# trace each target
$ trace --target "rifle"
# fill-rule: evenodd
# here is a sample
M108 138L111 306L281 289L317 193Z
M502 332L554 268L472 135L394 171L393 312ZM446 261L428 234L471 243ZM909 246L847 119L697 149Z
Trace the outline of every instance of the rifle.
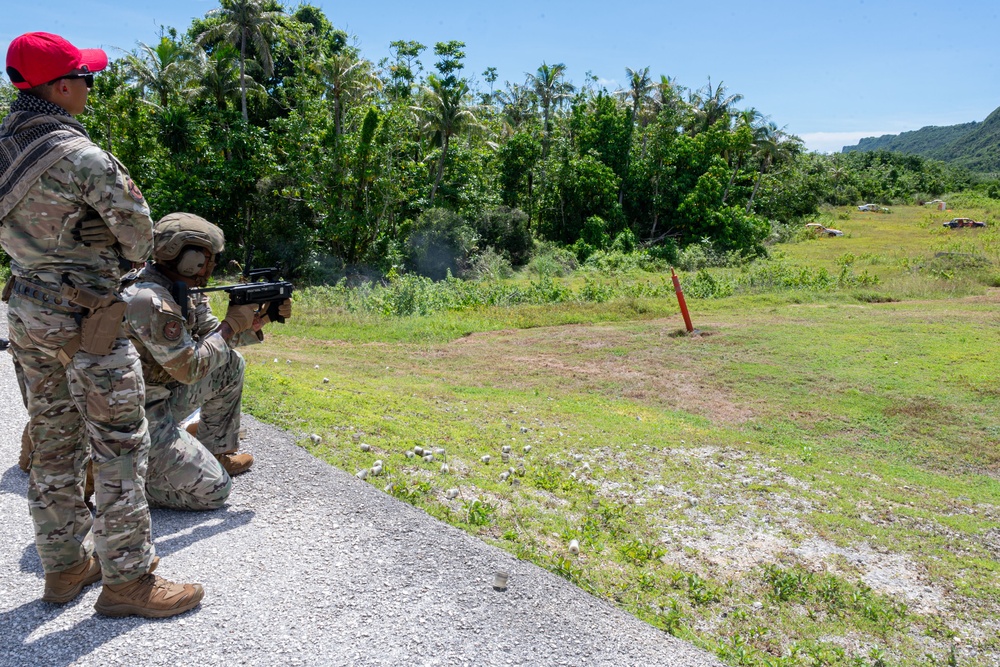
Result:
M187 310L187 294L191 293L196 294L221 291L229 293L229 304L234 305L259 304L267 309L266 313L271 321L284 322L285 318L279 315L278 310L281 303L287 299L291 298L294 287L290 282L278 280L279 267L251 269L249 261L253 250L251 245L240 283L234 285L206 288L189 288L183 283L177 283L175 290L183 312ZM182 314L186 317L186 311Z

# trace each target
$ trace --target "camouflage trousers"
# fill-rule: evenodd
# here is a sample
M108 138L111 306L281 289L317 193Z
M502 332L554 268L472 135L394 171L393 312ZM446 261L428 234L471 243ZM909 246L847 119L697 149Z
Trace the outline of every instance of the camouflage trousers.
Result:
M34 444L28 490L29 509L34 524L36 547L46 574L65 570L98 553L105 583L123 584L147 573L154 556L149 511L143 487L150 441L143 406L145 396L138 353L126 338L117 339L110 354L101 356L79 351L65 368L56 358L57 351L80 331L74 316L15 295L10 299L8 319L12 352L20 369L26 392L31 438ZM87 462L94 461L96 515L92 515L84 500L84 484Z
M200 381L190 385L170 385L171 397L146 406L151 442L146 492L151 502L159 506L185 510L208 510L222 507L231 492L231 479L214 455L237 451L245 362L237 350L230 350L227 362ZM180 426L180 422L197 409L202 410L197 439Z

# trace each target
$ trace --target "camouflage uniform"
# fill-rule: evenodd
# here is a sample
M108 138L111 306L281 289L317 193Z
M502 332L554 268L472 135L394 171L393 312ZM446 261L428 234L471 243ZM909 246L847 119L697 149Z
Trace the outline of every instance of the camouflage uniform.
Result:
M148 508L143 489L149 440L143 407L144 391L138 354L127 338L118 338L110 354L98 355L78 350L65 366L56 357L61 348L80 333L81 309L44 291L58 292L65 283L106 294L118 289L120 256L132 261L146 260L152 248L152 223L146 203L121 163L88 140L44 171L0 223L0 243L11 258L11 271L19 286L10 297L8 314L11 348L23 374L34 450L27 494L40 557L46 574L67 570L98 553L105 583L122 584L146 574L154 557ZM72 230L79 221L100 216L119 242L111 247L86 246L73 240ZM92 516L83 499L84 471L91 456L96 468L96 516ZM65 116L54 104L50 113Z
M231 490L231 479L214 456L237 451L245 363L241 354L230 346L259 342L255 333L246 332L227 343L217 331L220 323L210 309L207 294L188 295L187 318L172 292L173 283L152 265L125 280L124 298L128 304L125 321L126 331L139 352L146 386L146 411L150 426L151 446L146 490L151 502L176 509L201 510L217 508L225 502ZM202 416L197 439L178 424L200 407Z

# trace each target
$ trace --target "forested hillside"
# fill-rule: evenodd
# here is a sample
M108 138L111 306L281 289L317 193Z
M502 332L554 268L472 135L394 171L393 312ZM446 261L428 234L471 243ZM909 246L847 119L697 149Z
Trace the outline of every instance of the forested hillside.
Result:
M83 121L94 140L121 158L150 201L155 218L178 209L198 213L224 227L229 257L242 260L251 245L257 262L280 263L290 278L325 283L349 275L375 276L410 271L436 278L465 275L483 257L515 267L525 264L541 244L566 248L581 262L600 252L641 250L668 261L685 245L708 243L726 257L762 256L779 231L814 214L822 203L905 202L977 185L969 174L923 158L876 154L868 158L806 154L801 140L778 127L757 109L739 107L743 96L712 80L692 89L646 64L622 64L623 86L611 90L590 77L581 82L567 81L565 64L544 62L529 73L468 72L464 65L466 43L456 40L427 45L403 38L391 43L391 56L375 63L363 55L363 36L347 35L316 7L301 5L291 11L275 0L222 0L221 5L186 27L165 29L99 73ZM0 113L17 91L0 79Z
M904 132L898 135L887 135L864 138L857 145L844 147L843 152L882 150L917 155L945 161L978 172L1000 172L1000 107L981 122L973 122L950 126L928 126L916 131Z

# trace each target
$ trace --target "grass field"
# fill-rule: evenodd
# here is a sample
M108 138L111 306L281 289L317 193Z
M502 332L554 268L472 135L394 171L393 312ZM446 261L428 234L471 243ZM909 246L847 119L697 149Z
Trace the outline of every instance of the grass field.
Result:
M686 336L673 296L613 298L626 282L663 281L663 275L588 276L609 286L607 300L435 312L427 316L384 318L352 314L309 300L285 326L272 326L267 343L248 349L247 412L301 434L301 443L316 455L473 534L553 571L669 633L692 640L735 665L1000 665L1000 389L995 380L1000 271L1000 220L983 230L944 230L940 222L961 214L982 219L993 210L930 211L912 207L884 215L832 209L820 221L845 232L844 237L807 239L777 247L770 263L787 272L866 273L865 281L758 286L768 268L708 269L709 278L685 273L681 280L731 282L732 297L688 300L699 336Z

